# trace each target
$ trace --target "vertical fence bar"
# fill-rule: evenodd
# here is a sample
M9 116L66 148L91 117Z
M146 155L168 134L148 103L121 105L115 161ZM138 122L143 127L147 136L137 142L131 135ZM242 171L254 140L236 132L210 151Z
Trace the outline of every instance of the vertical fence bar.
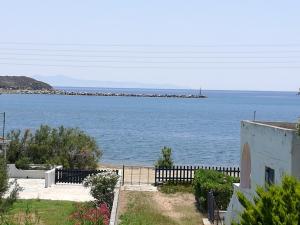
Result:
M139 186L141 182L140 178L141 180L141 166L139 169Z
M132 175L133 171L133 167L131 167L131 186L132 184L132 179L133 173Z
M123 163L122 176L122 186L124 186L125 176L125 166Z

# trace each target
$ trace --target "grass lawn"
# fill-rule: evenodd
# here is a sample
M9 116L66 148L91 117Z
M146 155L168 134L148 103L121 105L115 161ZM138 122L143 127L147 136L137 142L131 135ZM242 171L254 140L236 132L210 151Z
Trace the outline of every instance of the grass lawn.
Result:
M164 184L158 188L160 192L167 194L184 193L194 193L194 190L192 184Z
M120 220L121 220L120 225L198 225L202 224L202 215L198 211L194 203L194 198L192 194L183 194L178 193L174 195L157 192L153 193L147 192L126 192L125 195L126 201L126 205L121 213Z
M15 221L20 223L20 219L23 224L26 211L30 210L29 211L29 215L33 217L39 217L39 224L44 225L69 225L71 224L68 219L71 213L74 212L76 203L68 201L62 201L40 200L18 200L13 206L12 210L9 213L14 220ZM37 214L34 213L37 212Z

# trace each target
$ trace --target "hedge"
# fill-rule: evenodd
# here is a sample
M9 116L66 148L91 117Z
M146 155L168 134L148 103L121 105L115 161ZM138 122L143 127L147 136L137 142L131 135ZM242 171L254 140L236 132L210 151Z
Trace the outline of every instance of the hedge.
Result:
M219 210L226 210L231 198L233 191L233 183L238 182L239 178L232 177L224 174L220 172L212 170L199 169L195 173L194 181L193 184L196 198L199 203L202 210L207 210L207 200L208 192L212 190L214 194L216 203Z

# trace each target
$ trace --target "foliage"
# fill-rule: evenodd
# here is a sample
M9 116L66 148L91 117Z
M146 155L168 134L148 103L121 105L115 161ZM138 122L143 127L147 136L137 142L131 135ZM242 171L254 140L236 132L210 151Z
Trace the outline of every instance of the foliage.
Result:
M296 126L297 132L297 133L300 137L300 120Z
M6 225L39 225L40 223L40 218L37 211L32 212L32 210L29 205L28 203L24 212L20 212L16 215L12 216L6 215L1 217L0 220L1 224Z
M95 207L88 204L82 205L84 204L79 204L81 205L77 205L77 208L75 212L71 215L71 219L74 223L76 225L109 225L110 215L110 211L107 205L108 204L100 204L99 206Z
M29 77L23 76L0 76L0 88L11 90L10 89L18 90L20 89L35 90L52 90L53 88L48 84L34 79Z
M117 184L119 177L115 172L109 171L89 176L84 180L83 184L85 187L89 187L91 188L90 192L91 194L96 200L97 205L106 204L107 204L110 209L112 208L114 196L114 189Z
M17 184L16 180L9 182L9 178L8 177L6 163L5 161L1 156L0 161L0 215L4 215L12 206L15 201L16 201L18 194L21 189L19 185ZM6 194L8 190L11 190L8 196L9 197L4 198L5 192Z
M256 191L257 195L254 198L254 203L248 200L242 193L238 193L238 198L240 202L245 209L240 216L241 220L239 224L244 225L264 224L273 225L300 225L300 182L292 177L285 176L282 181L282 185L272 185L266 190L262 187L258 187Z
M162 150L161 148L161 156L156 163L156 166L161 167L169 168L173 166L172 151L172 149L168 147L165 146Z
M30 162L31 164L30 158L26 157L22 157L16 161L15 164L16 168L26 170L30 169Z
M97 163L102 154L97 145L95 139L94 139L82 131L77 128L66 128L62 126L56 128L52 128L46 125L42 125L33 133L29 130L25 130L23 133L19 130L14 130L9 133L7 138L11 140L8 149L8 161L11 163L21 162L21 164L30 160L30 163L54 165L62 165L66 168L93 169L97 167Z
M194 193L194 190L192 185L190 184L182 184L166 183L159 187L159 191L166 194L184 193Z
M207 210L207 198L209 190L214 192L215 199L217 206L220 210L226 210L228 204L233 193L233 184L239 179L224 174L220 172L213 170L209 170L201 169L196 171L193 184L195 192L195 196L199 202L201 210Z

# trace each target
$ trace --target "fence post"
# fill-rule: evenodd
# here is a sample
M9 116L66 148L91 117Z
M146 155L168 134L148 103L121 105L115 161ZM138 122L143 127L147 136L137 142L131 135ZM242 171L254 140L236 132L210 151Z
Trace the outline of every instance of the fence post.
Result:
M122 176L122 186L124 186L125 172L125 166L123 163Z
M132 175L133 171L133 167L131 165L131 186L132 184L132 179L133 173Z
M139 169L139 186L141 182L141 180L140 182L141 176L141 166Z
M157 186L157 167L155 166L154 170L155 168L154 174L155 172L155 186Z

